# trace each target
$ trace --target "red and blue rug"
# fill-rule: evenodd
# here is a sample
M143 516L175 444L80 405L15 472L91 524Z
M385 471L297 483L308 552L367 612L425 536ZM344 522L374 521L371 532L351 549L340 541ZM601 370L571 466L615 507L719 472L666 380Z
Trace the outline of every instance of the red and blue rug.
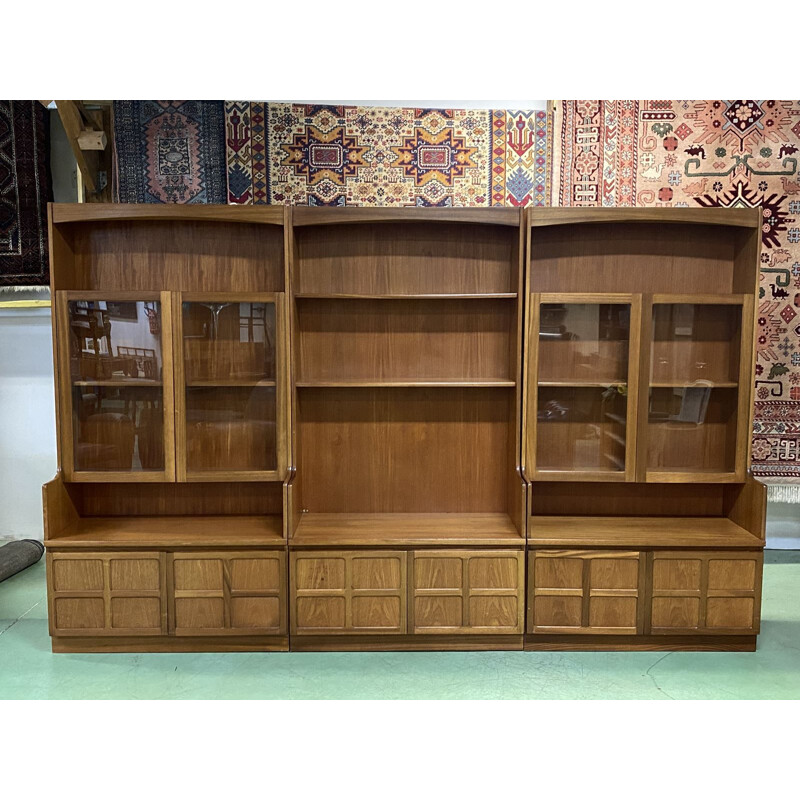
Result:
M46 109L37 101L16 101L0 100L0 289L5 287L20 288L46 286L49 282L47 220L46 206L51 194L48 164L48 118Z
M142 203L227 203L224 105L223 101L114 101L114 128L116 172L115 197L119 202Z

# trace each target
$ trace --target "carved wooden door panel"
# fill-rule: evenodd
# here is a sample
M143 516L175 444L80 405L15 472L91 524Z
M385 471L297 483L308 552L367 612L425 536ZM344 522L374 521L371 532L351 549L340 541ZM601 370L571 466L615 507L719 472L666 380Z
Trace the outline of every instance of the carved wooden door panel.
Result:
M51 634L55 636L158 635L167 633L167 625L164 554L157 552L116 553L112 552L75 553L48 553L48 578L51 590L49 594Z
M520 551L414 551L413 556L413 575L411 587L411 603L412 629L414 633L439 634L522 634L524 624L524 554Z
M292 633L316 635L337 634L397 634L406 632L407 554L401 551L317 551L291 553L292 595Z
M534 550L529 555L529 614L528 631L532 633L607 634L634 634L642 632L644 607L643 597L645 560L640 552L594 551L564 551Z
M280 550L272 551L221 552L184 552L172 554L170 564L170 629L175 635L281 635L286 633L286 553Z
M762 552L723 553L657 551L651 554L651 596L648 623L651 634L688 633L753 634L759 631L761 583L763 556Z

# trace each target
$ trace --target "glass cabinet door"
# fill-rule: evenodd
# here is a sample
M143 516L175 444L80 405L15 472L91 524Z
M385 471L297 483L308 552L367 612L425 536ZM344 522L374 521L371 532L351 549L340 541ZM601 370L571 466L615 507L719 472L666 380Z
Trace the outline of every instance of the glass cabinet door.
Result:
M667 298L656 296L653 303L647 426L646 467L648 480L733 480L738 473L743 480L746 443L742 421L747 415L746 400L749 376L751 344L743 339L743 313L752 312L752 300L748 298L732 298L732 302L692 302L691 298Z
M632 480L636 381L631 379L632 367L638 363L640 299L629 295L544 295L539 295L538 314L534 313L536 352L535 477L545 480Z
M125 481L174 480L172 360L163 358L171 349L169 304L161 294L139 295L72 291L58 293L61 391L65 428L63 432L63 463L69 480Z
M282 362L279 341L281 327L281 307L276 294L243 296L184 294L179 299L181 380L178 389L178 480L258 480L281 477L284 470L278 420L282 414L282 398L280 393Z

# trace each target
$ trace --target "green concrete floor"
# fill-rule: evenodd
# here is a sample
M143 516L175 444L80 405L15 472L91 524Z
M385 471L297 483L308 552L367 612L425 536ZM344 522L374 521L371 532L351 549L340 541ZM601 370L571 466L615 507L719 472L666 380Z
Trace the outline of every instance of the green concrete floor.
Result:
M52 655L46 620L44 561L0 584L0 699L320 699L324 698L523 699L800 699L800 552L768 551L764 572L762 627L757 653L331 653L325 654L281 653Z

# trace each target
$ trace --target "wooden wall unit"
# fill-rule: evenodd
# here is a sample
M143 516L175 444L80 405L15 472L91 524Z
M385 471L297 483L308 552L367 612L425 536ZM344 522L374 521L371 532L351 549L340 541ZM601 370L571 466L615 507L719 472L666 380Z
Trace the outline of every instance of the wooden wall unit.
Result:
M753 336L760 239L756 212L709 209L398 209L100 205L51 205L50 218L59 472L43 489L51 634L55 651L607 649L753 649L759 625L765 489L747 473L752 408Z
M98 205L50 205L52 291L54 296L59 474L43 489L53 650L58 651L288 649L288 594L283 495L290 462L287 303L288 263L284 247L287 212L282 208L252 210L224 207Z
M531 209L528 216L522 460L524 476L530 481L527 538L529 556L526 649L754 649L758 629L766 488L748 475L755 350L754 302L759 279L760 217L757 209L724 212L714 209Z

